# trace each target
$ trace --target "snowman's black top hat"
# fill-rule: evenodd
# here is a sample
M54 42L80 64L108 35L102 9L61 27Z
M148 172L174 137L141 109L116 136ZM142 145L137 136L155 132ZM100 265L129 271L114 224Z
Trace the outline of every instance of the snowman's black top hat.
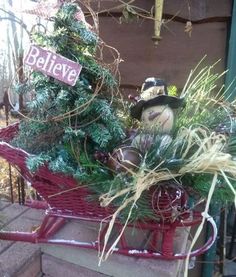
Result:
M184 98L180 98L168 95L166 83L161 79L156 78L152 77L153 78L147 78L143 84L142 86L140 98L136 104L132 107L131 108L130 112L132 117L137 119L140 120L142 113L142 111L149 107L166 105L173 109L176 109L180 107L184 106ZM157 89L160 88L160 90ZM153 87L153 92L152 90Z

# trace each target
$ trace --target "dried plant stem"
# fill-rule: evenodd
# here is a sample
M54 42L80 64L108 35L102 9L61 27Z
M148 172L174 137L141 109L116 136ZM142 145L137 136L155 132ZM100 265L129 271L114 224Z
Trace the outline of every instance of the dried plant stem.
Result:
M188 251L187 257L185 263L184 277L188 277L188 270L189 262L191 251L193 248L203 229L204 224L206 220L209 216L208 212L212 197L216 186L218 174L219 173L215 172L213 178L212 182L208 195L206 203L204 212L202 214L202 220L194 236Z
M80 189L83 187L87 187L85 186L80 186L82 185L79 186L78 184L78 187L75 187L67 190L61 191L55 194L47 196L49 197L47 198L52 198L58 196L58 195L62 195L62 194L70 192L75 190Z

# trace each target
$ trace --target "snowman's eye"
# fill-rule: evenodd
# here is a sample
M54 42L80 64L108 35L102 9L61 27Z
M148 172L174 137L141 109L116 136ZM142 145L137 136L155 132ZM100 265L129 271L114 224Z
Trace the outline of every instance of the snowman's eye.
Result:
M149 120L153 120L157 117L160 116L161 112L150 111L148 117Z

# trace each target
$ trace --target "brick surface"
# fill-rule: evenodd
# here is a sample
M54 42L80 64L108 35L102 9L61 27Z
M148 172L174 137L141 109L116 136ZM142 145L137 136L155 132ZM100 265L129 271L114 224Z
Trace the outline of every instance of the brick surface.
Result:
M42 215L44 214L44 211L35 210L26 208L21 206L17 204L16 204L9 206L5 206L4 211L3 209L4 222L5 220L4 226L2 229L5 231L26 231L31 232L34 228L34 227L38 226L41 222ZM14 242L5 240L0 240L0 255L10 247L12 246ZM10 214L12 216L7 216ZM1 215L2 217L2 213L1 211Z
M24 213L30 208L23 206L15 203L5 208L1 211L1 217L3 224L1 225L5 226L8 223L12 221L23 214Z
M0 210L2 210L7 207L11 205L11 203L5 199L0 199Z
M30 219L40 221L44 218L45 214L45 211L43 210L31 208L29 208L22 216L22 218Z
M6 241L0 241L0 276L35 277L40 275L40 251L39 247L41 246L44 253L42 261L45 276L52 277L60 277L64 276L73 277L95 277L108 276L119 277L130 276L141 277L145 276L152 277L157 276L157 272L159 277L171 277L176 275L181 265L181 261L168 261L148 259L142 259L124 256L116 254L111 255L107 261L98 266L98 251L66 246L58 246L45 244L43 245L36 245L19 242L14 243ZM5 229L23 231L29 231L40 224L44 215L44 211L31 209L14 204L3 209L5 216ZM66 238L70 240L91 241L96 241L100 224L82 221L72 220L61 229L55 236L55 238ZM184 252L186 244L188 231L181 229L176 233L175 248L178 254ZM142 242L142 234L134 234L134 231L127 229L130 241L135 244Z
M13 204L13 205L8 201L4 199L0 199L1 220L0 225L0 230L2 229L7 231L11 229L9 225L10 223L10 225L15 221L13 220L20 218L26 211L27 213L28 208L21 206L17 204ZM11 246L12 246L14 242L12 241L10 241L0 240L0 255L5 251ZM24 222L20 221L20 225L23 226L24 226Z
M6 252L7 248L8 248L15 242L2 240L0 238L0 256L5 250Z
M16 275L18 276L16 277L37 277L42 276L41 265L41 255L40 251L39 251L34 254L36 255L31 256L29 260L20 268Z
M139 277L147 276L150 277L156 277L158 271L158 276L163 277L175 277L181 265L182 261L169 261L149 259L144 259L131 257L115 254L115 253L109 257L107 261L98 266L98 251L66 246L46 245L42 245L42 251L48 254L71 263L105 274L109 276L120 277L129 276L132 272L132 276ZM92 223L82 222L84 221L78 222L74 220L74 221L68 224L56 234L56 238L66 238L83 241L88 241L91 237L93 241L97 239L97 229ZM180 228L176 234L175 247L176 253L184 253L187 241L188 230ZM135 240L133 237L133 243Z
M144 259L129 257L121 255L115 254L111 255L106 262L103 262L101 266L98 266L98 261L97 252L93 250L83 249L61 246L43 246L42 250L47 253L59 258L67 261L104 274L115 277L133 276L138 277L148 276L149 277L154 277L158 276L163 277L172 277L176 276L180 266L179 261L169 261L148 259Z
M99 224L95 222L81 221L81 222L77 220L71 220L66 224L57 232L56 237L57 238L66 238L71 240L75 240L79 239L82 241L96 241L98 236L99 228Z
M0 276L8 277L36 277L40 276L41 272L41 254L39 245L30 244L28 243L0 240ZM42 217L42 211L36 211L27 207L21 206L17 204L9 205L3 202L1 206L2 207L1 214L3 221L3 229L6 231L10 230L21 231L31 231L35 225L39 225Z
M20 216L16 218L15 219L15 220L8 224L6 228L9 230L16 231L23 231L30 232L41 224L44 216L44 211L40 210L28 209L30 210L27 210Z
M0 255L0 276L19 276L16 274L25 274L23 275L18 275L21 277L33 277L37 275L27 275L27 269L32 262L34 266L34 269L39 269L40 267L40 260L39 258L40 254L40 250L38 245L28 244L30 243L15 242L17 243L12 244L9 248ZM37 274L40 272L36 272Z
M102 277L109 276L91 270L83 267L66 262L51 256L52 255L43 254L42 257L42 271L46 276L51 277L66 277L64 276L73 277Z
M78 240L84 242L93 242L97 241L100 227L100 223L96 222L83 221L75 220L71 220L57 232L55 236L57 239L61 239ZM148 239L148 231L143 230L139 230L132 227L127 227L125 231L126 240L129 242L129 246L132 247L143 247L147 241ZM114 239L118 236L120 230L114 228L114 229L110 237L112 241Z

